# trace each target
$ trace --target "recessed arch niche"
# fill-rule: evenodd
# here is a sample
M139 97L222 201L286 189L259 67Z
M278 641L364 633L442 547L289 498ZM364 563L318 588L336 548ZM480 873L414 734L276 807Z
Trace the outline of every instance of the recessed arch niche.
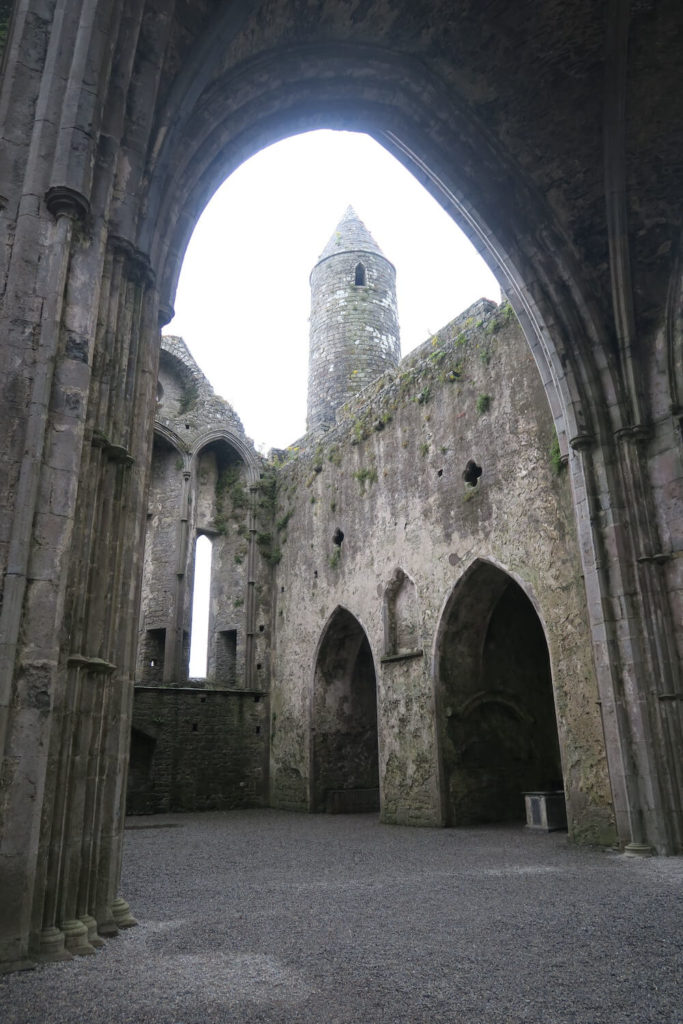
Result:
M379 783L376 676L372 653L366 633L358 620L346 608L338 607L331 616L323 632L317 651L314 673L311 732L311 809L315 811L344 812L374 811L379 809Z
M384 642L384 656L394 656L416 651L421 647L418 609L415 584L402 568L397 567L385 589L383 604Z
M562 788L562 772L548 648L543 627L532 602L511 576L487 561L477 561L455 586L443 612L437 634L435 654L435 687L444 820L448 826L524 820L523 792Z

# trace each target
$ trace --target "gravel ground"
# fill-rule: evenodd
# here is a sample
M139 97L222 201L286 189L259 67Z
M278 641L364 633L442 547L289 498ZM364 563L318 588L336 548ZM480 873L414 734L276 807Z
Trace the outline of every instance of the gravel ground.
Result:
M569 845L564 834L541 835L506 827L446 830L381 826L373 816L310 816L269 810L134 818L127 833L122 891L139 922L95 955L0 978L0 1022L7 1024L207 1024L212 1022L338 1024L608 1024L683 1024L683 858L641 860Z

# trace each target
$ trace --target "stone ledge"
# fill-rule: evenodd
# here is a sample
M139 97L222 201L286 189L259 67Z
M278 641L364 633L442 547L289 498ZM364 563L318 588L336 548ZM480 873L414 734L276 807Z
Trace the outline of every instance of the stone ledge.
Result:
M424 653L422 648L405 651L401 651L397 653L389 655L385 655L380 658L380 662L384 664L402 661L421 657Z

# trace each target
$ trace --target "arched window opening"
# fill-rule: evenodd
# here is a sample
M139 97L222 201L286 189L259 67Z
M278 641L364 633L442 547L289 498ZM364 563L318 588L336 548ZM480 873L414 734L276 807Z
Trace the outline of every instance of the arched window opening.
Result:
M210 611L212 547L210 539L204 535L197 537L195 548L195 558L189 669L190 678L207 679L209 625Z
M367 284L366 275L366 270L364 264L359 262L356 266L355 271L355 282L354 282L356 286L364 286Z

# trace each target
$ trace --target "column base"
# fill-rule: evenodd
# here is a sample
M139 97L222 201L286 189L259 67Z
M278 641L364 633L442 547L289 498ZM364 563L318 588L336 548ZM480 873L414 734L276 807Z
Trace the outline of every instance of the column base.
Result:
M68 951L74 955L90 955L96 952L95 948L88 942L88 930L85 924L77 919L74 919L62 922L61 927L65 937L65 945Z
M623 852L626 857L649 857L654 855L654 849L647 844L637 843L632 842L626 845Z
M98 935L97 922L93 916L87 914L80 916L79 920L84 924L87 929L87 937L88 941L95 949L102 948L106 945L105 940Z
M138 924L135 918L131 915L129 906L125 900L120 896L115 898L112 904L112 910L115 922L119 929L132 927Z
M36 961L28 959L19 959L19 960L0 962L0 975L8 974L13 972L24 971L33 969L37 966Z
M107 907L99 913L97 924L97 931L99 935L105 938L113 938L119 934L119 929L115 921L111 907Z
M38 959L42 962L56 962L74 959L72 955L65 947L65 935L63 931L55 926L51 926L42 930L39 939Z

